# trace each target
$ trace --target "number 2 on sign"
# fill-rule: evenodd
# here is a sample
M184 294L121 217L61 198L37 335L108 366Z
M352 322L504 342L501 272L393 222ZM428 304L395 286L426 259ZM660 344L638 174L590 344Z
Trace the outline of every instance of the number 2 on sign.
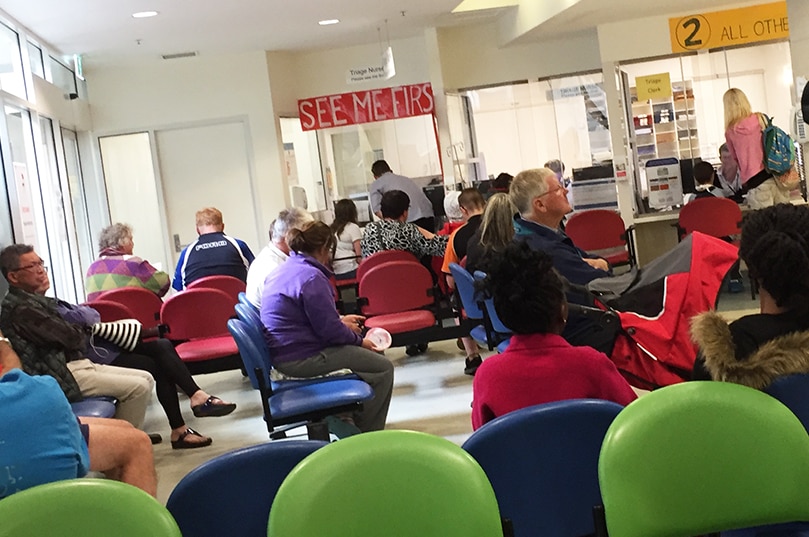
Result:
M710 26L707 20L701 15L696 15L681 19L677 26L677 40L682 47L688 49L696 49L703 48L710 38Z

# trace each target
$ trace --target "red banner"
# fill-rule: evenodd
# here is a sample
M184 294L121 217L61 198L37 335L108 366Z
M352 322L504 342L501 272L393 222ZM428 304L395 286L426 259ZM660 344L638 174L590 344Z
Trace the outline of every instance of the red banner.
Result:
M298 108L302 129L305 131L395 119L431 114L434 112L434 100L430 82L410 85L325 96L299 100Z

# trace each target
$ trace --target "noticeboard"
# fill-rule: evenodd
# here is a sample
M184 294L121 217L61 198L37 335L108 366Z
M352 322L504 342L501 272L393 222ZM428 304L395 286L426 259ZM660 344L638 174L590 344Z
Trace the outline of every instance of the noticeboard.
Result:
M659 209L682 204L683 198L681 171L678 158L664 158L662 159L653 159L646 162L645 168L649 194L648 199L649 207Z

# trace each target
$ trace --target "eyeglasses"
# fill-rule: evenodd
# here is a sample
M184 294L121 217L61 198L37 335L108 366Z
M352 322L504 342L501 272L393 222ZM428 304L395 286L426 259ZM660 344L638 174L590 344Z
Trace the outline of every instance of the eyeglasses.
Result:
M562 191L566 193L567 191L566 187L561 184L557 188L551 189L540 195L537 197L542 197L551 194L556 193Z
M15 269L9 272L25 271L32 269L41 269L46 272L48 269L43 260L32 263L28 265Z

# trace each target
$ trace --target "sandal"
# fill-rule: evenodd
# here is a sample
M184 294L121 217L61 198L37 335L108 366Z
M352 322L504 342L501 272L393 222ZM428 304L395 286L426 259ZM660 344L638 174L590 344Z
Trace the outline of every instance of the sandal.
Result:
M208 446L212 444L212 439L209 437L205 437L189 427L181 434L177 440L171 440L172 449L190 449L204 447ZM190 435L197 436L206 439L201 442L190 442L185 439Z
M235 410L237 405L234 403L225 403L219 398L215 396L210 396L205 403L198 405L192 407L192 411L195 417L214 417L223 416L229 414Z

